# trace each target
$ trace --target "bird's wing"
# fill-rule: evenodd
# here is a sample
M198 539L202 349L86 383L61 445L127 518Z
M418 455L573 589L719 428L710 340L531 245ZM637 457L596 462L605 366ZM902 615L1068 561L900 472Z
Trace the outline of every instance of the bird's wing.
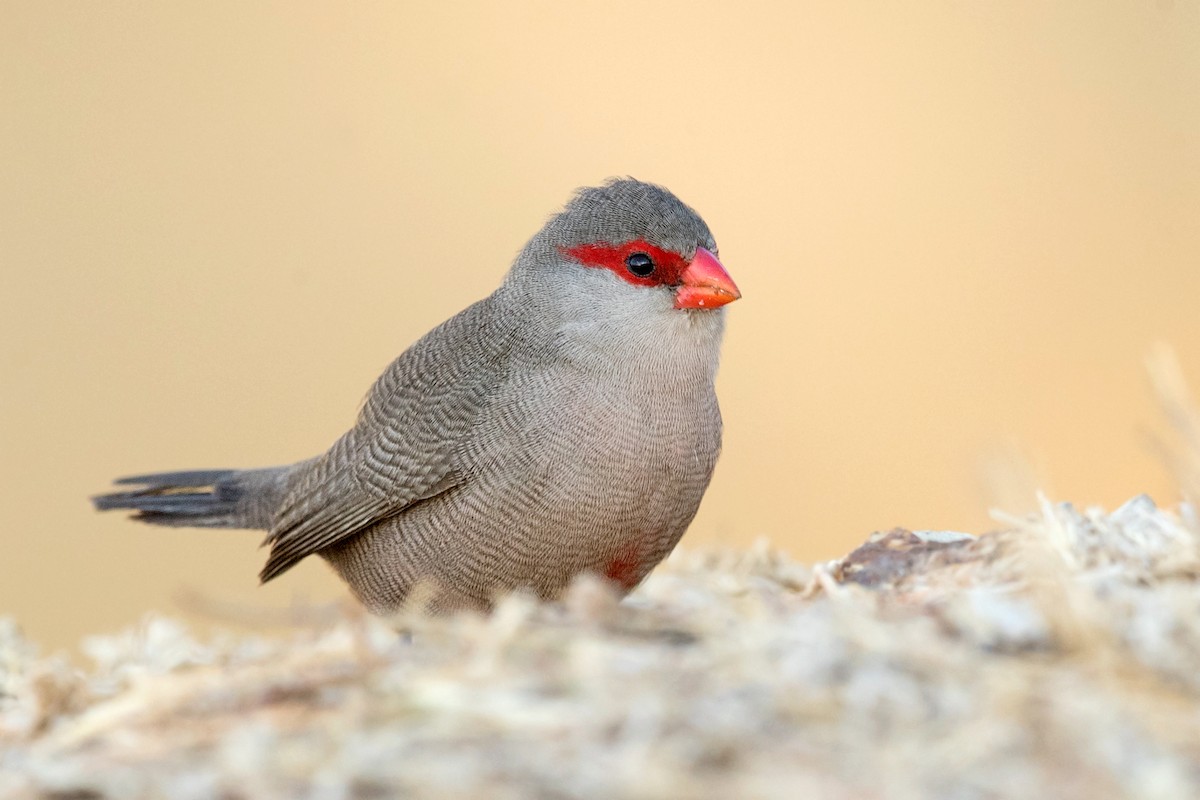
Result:
M264 543L270 545L270 556L259 577L266 582L307 556L354 535L420 501L449 490L462 479L454 467L458 448L504 371L511 327L484 300L470 307L427 334L390 365L371 390L357 422L327 453L305 464L297 474L275 516L274 523Z

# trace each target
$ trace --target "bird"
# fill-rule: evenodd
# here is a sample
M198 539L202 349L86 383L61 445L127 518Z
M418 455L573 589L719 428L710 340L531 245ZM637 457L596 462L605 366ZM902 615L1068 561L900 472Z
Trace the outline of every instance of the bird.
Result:
M133 519L159 526L263 529L269 553L259 579L270 581L314 553L328 562L366 609L385 616L402 609L418 585L428 584L427 610L489 609L504 594L525 589L548 601L559 596L580 573L595 573L623 594L632 590L672 551L696 514L721 450L722 420L714 385L728 304L742 295L721 262L713 235L701 216L664 187L628 177L581 189L523 246L496 291L435 327L392 362L371 389L352 428L322 454L298 463L270 468L199 470L148 474L114 480L123 490L91 498L97 510L131 510Z

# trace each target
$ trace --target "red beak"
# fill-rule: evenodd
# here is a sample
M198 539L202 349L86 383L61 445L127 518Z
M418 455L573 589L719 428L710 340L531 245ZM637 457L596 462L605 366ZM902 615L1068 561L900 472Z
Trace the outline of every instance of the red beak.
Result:
M708 309L717 308L740 298L740 292L726 270L712 253L702 247L697 249L691 262L681 274L682 284L676 290L675 309Z

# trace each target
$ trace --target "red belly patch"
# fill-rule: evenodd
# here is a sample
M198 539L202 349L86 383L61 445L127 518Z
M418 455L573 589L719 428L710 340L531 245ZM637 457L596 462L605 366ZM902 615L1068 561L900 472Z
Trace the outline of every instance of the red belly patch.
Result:
M642 572L642 561L640 551L636 546L628 545L619 551L617 555L608 562L603 573L604 577L616 583L626 590L630 590L639 582Z

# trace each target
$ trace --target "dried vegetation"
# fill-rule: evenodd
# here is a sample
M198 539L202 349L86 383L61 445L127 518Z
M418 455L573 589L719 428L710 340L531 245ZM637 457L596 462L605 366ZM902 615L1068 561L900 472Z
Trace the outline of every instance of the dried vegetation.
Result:
M877 535L842 561L805 567L763 545L746 552L678 552L626 601L618 603L602 583L580 580L561 604L543 605L519 596L505 599L493 615L432 618L414 612L386 622L350 611L297 623L283 635L228 634L200 642L176 621L158 617L118 636L92 638L83 645L92 665L83 671L61 657L40 657L12 621L0 623L0 797L524 797L1181 798L1200 795L1200 532L1195 511L1200 479L1200 424L1169 361L1160 357L1151 369L1173 431L1170 455L1189 501L1167 510L1140 496L1110 514L1042 501L1040 512L983 537L899 530Z

